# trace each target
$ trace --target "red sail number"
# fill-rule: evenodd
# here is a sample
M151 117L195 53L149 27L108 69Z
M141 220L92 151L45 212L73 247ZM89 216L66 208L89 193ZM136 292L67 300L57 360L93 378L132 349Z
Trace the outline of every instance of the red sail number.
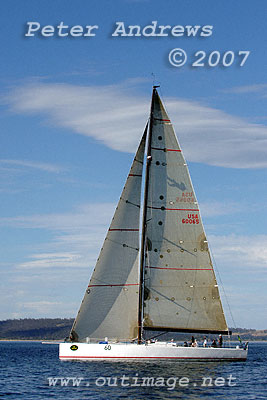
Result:
M187 218L182 219L182 223L185 224L199 224L199 218L198 214L188 214Z

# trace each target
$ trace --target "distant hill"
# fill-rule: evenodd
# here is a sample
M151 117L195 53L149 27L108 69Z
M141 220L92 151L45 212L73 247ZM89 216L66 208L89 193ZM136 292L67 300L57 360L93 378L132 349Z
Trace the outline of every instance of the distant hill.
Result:
M37 319L31 319L28 318L24 319L17 319L0 321L0 339L21 340L61 340L69 335L74 319L62 319L58 318L52 319L47 318ZM233 331L232 339L237 341L237 335L239 335L243 341L263 340L267 340L267 330L261 330L238 328L229 328ZM161 339L168 339L171 337L177 340L189 340L191 336L184 334L177 334L169 333L160 336ZM204 339L202 335L195 334L194 336L200 340ZM153 332L153 335L157 336L157 332Z
M10 320L0 321L0 339L4 339L35 340L59 340L63 339L69 335L74 319L59 319L61 318L51 319L46 318L38 319L27 319L16 319Z
M235 337L240 336L242 340L247 340L251 341L255 340L267 340L267 329L265 330L248 329L238 328L230 328L231 331L232 329L232 336Z

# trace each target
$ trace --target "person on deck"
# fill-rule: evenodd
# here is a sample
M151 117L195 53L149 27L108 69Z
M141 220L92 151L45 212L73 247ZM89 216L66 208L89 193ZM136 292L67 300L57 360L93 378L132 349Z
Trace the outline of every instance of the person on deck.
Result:
M217 344L216 339L213 339L212 344L211 342L211 347L217 347Z
M220 333L218 341L219 347L222 347L223 343L222 335Z
M205 336L203 342L203 347L207 347L207 340Z

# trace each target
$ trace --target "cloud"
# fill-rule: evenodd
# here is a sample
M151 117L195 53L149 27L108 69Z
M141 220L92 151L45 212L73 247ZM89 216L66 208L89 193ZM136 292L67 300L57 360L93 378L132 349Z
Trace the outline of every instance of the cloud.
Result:
M42 253L30 255L33 260L19 264L19 268L40 268L55 267L53 268L60 267L67 267L65 266L71 267L79 265L79 262L82 257L81 255L69 252L65 252L61 253L58 252L54 253L46 253L42 254Z
M125 84L109 86L78 86L67 84L52 84L33 82L13 89L6 95L4 100L12 112L26 114L42 114L49 123L85 136L90 136L109 147L118 151L131 152L135 151L148 117L149 105L149 98L141 95L132 94L132 89ZM218 166L236 168L267 168L267 127L260 124L250 123L240 118L197 102L176 98L166 98L165 102L170 116L173 122L181 142L187 160Z
M51 187L54 179L58 182L63 182L67 179L64 175L68 169L60 165L56 164L29 160L17 159L0 159L0 193L16 194L32 190L32 185L34 181L35 189L45 190L49 187ZM53 175L53 180L51 180L51 175Z
M18 167L27 168L40 170L45 172L54 173L58 173L64 171L65 169L58 165L45 163L36 162L24 160L1 159L0 160L0 165L3 165L5 169L5 164L8 168L13 166Z
M43 301L37 301L35 302L26 302L24 303L24 307L27 308L34 309L39 311L41 308L43 312L44 307L46 309L48 309L52 307L56 306L60 304L59 302Z
M0 218L0 226L20 228L47 229L51 231L80 232L85 229L91 229L95 231L99 231L99 227L106 226L108 220L110 220L115 208L115 204L111 203L88 203L75 208L72 212L67 213L47 214L36 214L28 216L6 217Z
M17 308L20 312L12 318L21 318L21 314L25 315L29 318L36 318L36 314L40 318L44 317L46 319L48 314L52 317L58 318L63 317L67 315L74 315L75 308L70 301L68 305L71 311L67 307L66 303L58 301L34 300L32 301L24 301L22 305L18 304Z
M252 93L259 93L261 94L267 90L267 84L253 84L255 85L251 85L241 86L235 87L222 90L223 93L243 94Z
M238 212L244 212L247 207L243 206L239 203L229 202L224 202L216 201L211 199L210 201L206 202L201 202L200 205L201 215L204 217L214 217L218 216L235 214Z
M112 216L115 208L115 204L109 203L96 203L83 205L68 213L49 214L0 218L0 226L12 228L31 229L38 229L49 234L50 239L44 243L42 241L42 233L37 234L41 241L31 245L32 250L25 258L25 260L16 264L17 269L27 269L40 270L50 268L88 268L94 266L100 248L102 244Z
M216 260L217 260L221 263L231 266L233 273L238 266L240 273L240 269L249 268L252 273L256 271L256 268L267 268L267 235L243 236L234 235L224 236L210 235L209 240Z

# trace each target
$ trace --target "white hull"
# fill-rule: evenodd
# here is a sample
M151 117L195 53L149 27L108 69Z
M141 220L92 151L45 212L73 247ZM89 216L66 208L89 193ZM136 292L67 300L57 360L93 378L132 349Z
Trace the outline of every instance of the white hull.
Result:
M62 360L83 360L94 361L98 360L125 361L172 360L207 361L218 361L222 360L229 361L245 361L247 357L247 349L245 350L241 348L219 348L187 347L177 346L170 343L160 342L156 342L158 343L137 345L138 344L112 343L107 344L91 343L60 343L59 350L59 358Z

